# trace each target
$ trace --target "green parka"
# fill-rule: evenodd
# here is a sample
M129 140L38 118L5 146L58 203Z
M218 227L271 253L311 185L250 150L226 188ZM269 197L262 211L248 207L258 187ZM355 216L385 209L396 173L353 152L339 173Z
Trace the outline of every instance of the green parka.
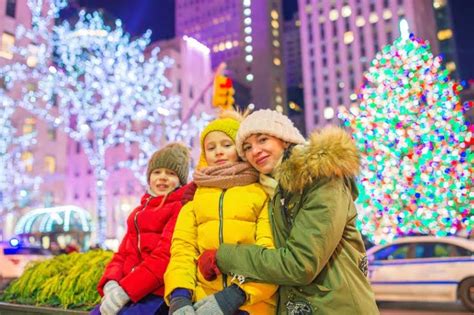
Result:
M270 203L269 208L276 249L269 249L253 245L237 245L223 244L218 248L217 257L218 265L222 272L244 276L246 281L257 281L268 282L280 285L279 291L278 314L359 314L364 315L379 314L371 287L367 278L367 260L362 238L355 225L356 217L356 209L353 201L357 196L357 190L353 179L359 169L359 159L358 152L350 136L340 128L330 126L319 133L312 133L308 144L293 147L289 157L276 169L275 176L279 182L276 192Z

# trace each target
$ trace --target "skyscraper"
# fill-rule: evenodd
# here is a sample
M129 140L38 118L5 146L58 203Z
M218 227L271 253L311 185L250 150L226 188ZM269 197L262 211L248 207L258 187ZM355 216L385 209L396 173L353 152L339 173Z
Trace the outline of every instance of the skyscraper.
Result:
M453 30L451 9L449 5L447 0L433 0L433 8L435 13L435 17L437 32L437 37L439 45L440 52L443 57L443 64L450 72L450 76L454 78L460 78L456 69L458 62L456 45Z
M292 19L284 22L283 39L283 56L287 88L287 97L289 105L288 111L288 115L297 127L302 133L305 133L304 112L303 76L301 58L300 23L297 12L295 12Z
M232 1L222 0L191 1L186 0L176 0L176 36L191 36L204 44L211 49L211 57L213 69L222 61L227 63L230 76L241 84L250 88L251 100L256 108L270 108L285 112L286 96L285 80L282 59L282 50L281 46L282 27L281 0L236 0ZM238 104L244 106L249 104Z
M371 61L375 55L383 46L392 42L400 35L400 26L419 37L430 41L434 55L439 53L437 45L436 30L432 0L385 0L381 1L369 0L299 0L299 14L301 22L301 32L303 75L305 102L305 114L306 130L310 132L315 126L338 122L336 117L339 106L347 106L357 99L356 90L362 83L364 71L368 69Z

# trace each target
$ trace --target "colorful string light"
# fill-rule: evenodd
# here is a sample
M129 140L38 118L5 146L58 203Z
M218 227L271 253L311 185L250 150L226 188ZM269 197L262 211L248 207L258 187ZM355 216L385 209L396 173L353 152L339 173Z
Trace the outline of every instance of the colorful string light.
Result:
M374 243L384 243L400 236L416 234L429 234L438 236L455 235L462 231L470 233L474 225L474 194L472 190L473 158L472 149L473 131L462 115L468 108L462 106L458 95L462 87L448 78L448 71L441 68L441 59L433 56L426 42L411 36L407 39L398 39L391 45L386 46L377 54L365 76L366 81L359 94L359 106L343 109L339 115L346 126L351 128L362 158L362 170L359 180L360 195L358 201L360 230Z

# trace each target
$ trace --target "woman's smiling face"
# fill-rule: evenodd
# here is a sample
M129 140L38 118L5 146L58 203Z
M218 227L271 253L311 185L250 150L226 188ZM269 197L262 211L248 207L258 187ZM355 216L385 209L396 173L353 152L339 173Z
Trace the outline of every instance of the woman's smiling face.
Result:
M245 157L250 164L262 174L269 174L273 172L288 145L287 143L280 139L266 134L253 134L244 140L242 147Z

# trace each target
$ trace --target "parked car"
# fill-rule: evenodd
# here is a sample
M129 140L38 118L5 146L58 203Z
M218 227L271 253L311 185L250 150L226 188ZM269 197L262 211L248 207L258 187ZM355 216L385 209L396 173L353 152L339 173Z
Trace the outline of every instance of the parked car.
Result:
M389 244L372 247L367 251L369 264L369 276L377 301L420 301L453 302L460 300L467 309L474 311L474 240L470 240L456 237L417 236L400 238Z
M47 250L35 247L22 247L24 246L13 247L6 243L0 243L0 289L3 289L8 283L22 274L26 266L30 261L37 260L41 260L52 257L51 253Z

